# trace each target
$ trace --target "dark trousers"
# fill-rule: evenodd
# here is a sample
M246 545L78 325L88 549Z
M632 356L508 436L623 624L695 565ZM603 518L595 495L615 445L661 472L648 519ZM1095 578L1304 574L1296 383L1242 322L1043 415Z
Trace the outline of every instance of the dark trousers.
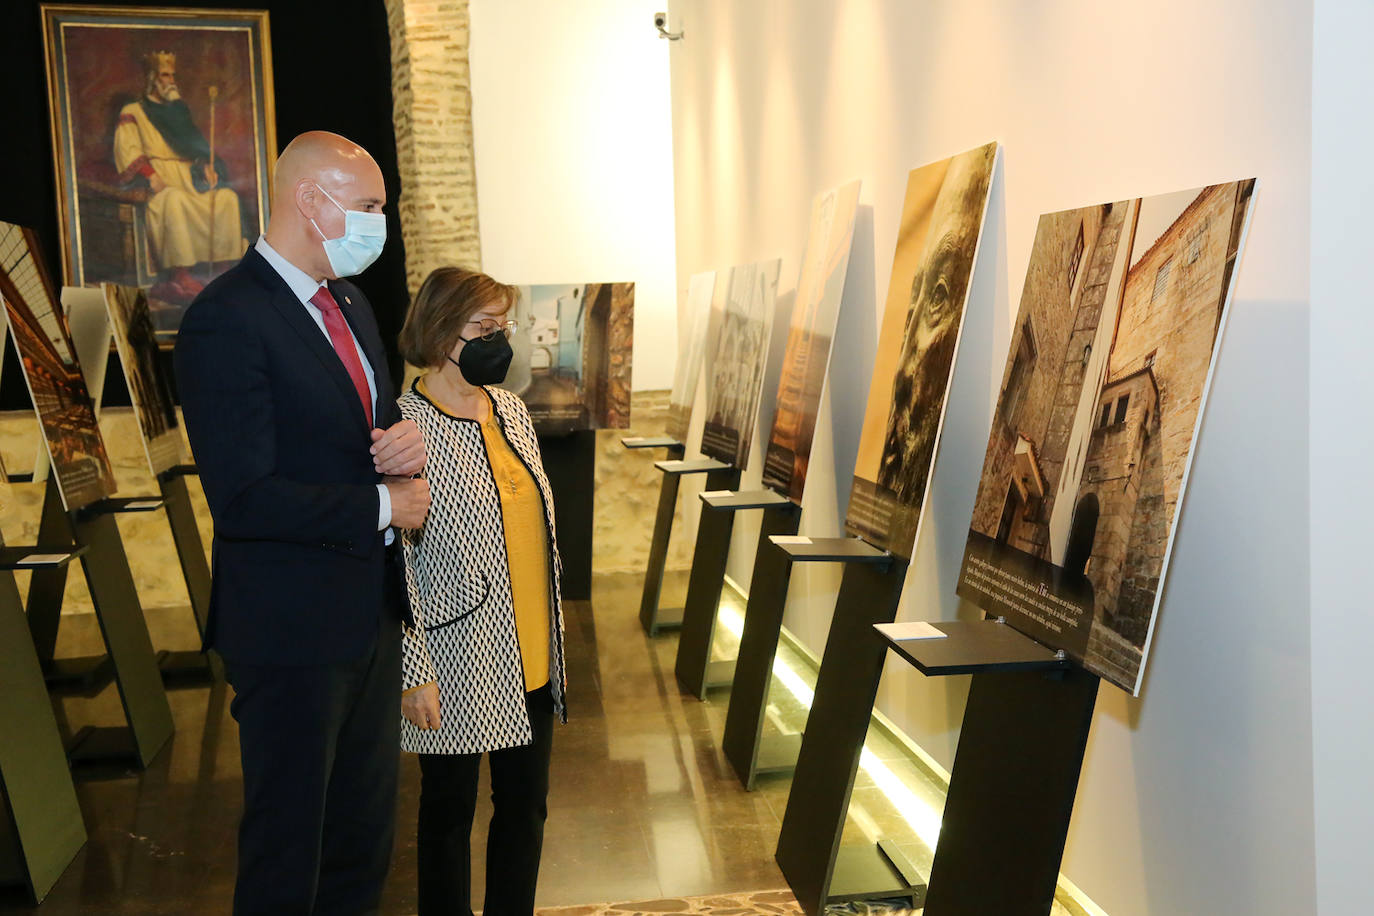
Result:
M534 740L530 745L488 752L493 807L486 852L486 888L483 916L530 915L533 911L547 805L553 722L553 703L551 689L547 685L525 695ZM476 806L479 770L482 753L451 755L418 755L422 777L418 827L418 900L420 916L471 916L471 831Z
M234 916L310 916L346 916L376 912L392 849L399 750L400 630L397 621L384 619L372 650L360 660L338 664L292 667L227 664L227 675L236 693L230 709L239 726L244 789L244 809L239 834Z

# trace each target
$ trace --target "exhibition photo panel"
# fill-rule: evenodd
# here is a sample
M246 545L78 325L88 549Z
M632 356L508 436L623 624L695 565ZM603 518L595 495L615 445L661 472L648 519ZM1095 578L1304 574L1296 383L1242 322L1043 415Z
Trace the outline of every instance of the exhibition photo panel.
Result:
M774 259L730 268L714 287L706 356L707 400L701 450L704 455L742 470L747 464L756 422L767 356L772 315L776 306L780 260Z
M1045 214L1039 221L994 415L957 592L1134 695L1139 692L1192 455L1250 217L1256 180L1247 180Z
M147 295L143 289L107 283L101 285L105 304L124 376L136 414L151 473L156 477L180 463L182 444L172 382L160 359L158 340Z
M878 342L845 523L846 531L907 560L911 557L930 480L943 419L999 146L994 142L910 171L895 248L892 271Z
M93 402L88 391L63 314L38 255L36 240L28 229L0 221L0 297L4 300L6 319L20 357L28 389L39 418L45 444L66 510L73 511L112 495L116 488L113 471L96 419Z
M700 272L691 276L686 297L678 318L679 344L673 382L669 400L667 434L685 444L689 435L693 408L698 389L705 352L708 347L708 329L710 325L712 299L717 273L713 270Z
M581 430L629 426L633 335L634 283L587 283L519 286L519 300L509 316L519 324L509 339L514 354L506 379L500 385L520 395L527 405L536 431L542 435L564 435Z
M806 246L783 361L771 431L767 437L762 483L797 503L801 502L814 433L842 299L853 236L861 182L854 181L819 195L812 206Z

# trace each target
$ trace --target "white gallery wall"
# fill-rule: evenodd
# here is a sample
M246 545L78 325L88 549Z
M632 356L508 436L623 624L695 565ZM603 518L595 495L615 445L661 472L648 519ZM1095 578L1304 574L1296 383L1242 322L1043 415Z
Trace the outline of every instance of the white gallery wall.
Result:
M651 15L664 4L650 0L469 0L472 35L470 49L474 142L483 269L501 281L518 284L612 281L636 282L633 388L640 390L671 387L676 334L671 127L667 44L654 35Z
M1311 331L1311 527L1313 732L1318 902L1320 915L1369 912L1369 833L1374 820L1374 792L1369 785L1374 759L1374 728L1370 724L1369 646L1374 645L1374 628L1369 585L1369 520L1374 517L1374 484L1364 472L1374 454L1374 365L1368 350L1374 335L1374 294L1370 287L1369 254L1374 245L1366 216L1374 205L1374 174L1369 165L1374 142L1374 123L1368 115L1370 86L1374 86L1374 63L1367 46L1374 29L1374 4L1366 0L1316 0L1314 21Z
M678 283L697 270L781 256L783 309L795 287L810 202L816 193L856 177L865 183L846 296L804 509L803 533L839 534L908 169L994 139L1003 142L933 489L899 617L949 620L972 612L952 595L986 440L1037 218L1043 212L1258 175L1260 184L1252 228L1198 446L1141 699L1102 687L1063 871L1110 915L1311 913L1316 892L1313 776L1314 651L1345 661L1336 627L1347 591L1314 612L1312 570L1320 561L1309 508L1344 511L1336 493L1307 485L1320 474L1347 483L1369 463L1369 390L1352 402L1341 367L1315 372L1312 383L1331 393L1330 413L1312 415L1345 459L1309 450L1309 318L1317 364L1358 347L1338 330L1358 290L1369 329L1367 282L1323 288L1330 314L1318 324L1310 295L1315 205L1340 207L1344 171L1313 184L1313 3L1233 0L1106 4L1092 0L929 0L673 0L670 26L687 34L671 48ZM888 661L879 707L946 766L952 762L966 683L926 680L899 662ZM818 654L824 642L838 573L807 569L795 575L785 625ZM729 574L747 586L758 521L737 522ZM1357 758L1326 762L1322 741L1343 748L1334 714L1319 718L1317 773L1347 776ZM1336 834L1325 915L1351 912L1339 881L1338 840L1367 851L1368 842ZM1338 793L1317 796L1328 822L1353 830ZM1346 681L1318 677L1316 699L1333 699ZM1322 78L1368 89L1368 64L1361 80L1334 68ZM1358 163L1362 157L1332 141L1331 161ZM1343 111L1329 111L1315 137L1337 128ZM1317 0L1318 7L1369 7L1352 0ZM1351 223L1367 225L1367 204L1351 209Z

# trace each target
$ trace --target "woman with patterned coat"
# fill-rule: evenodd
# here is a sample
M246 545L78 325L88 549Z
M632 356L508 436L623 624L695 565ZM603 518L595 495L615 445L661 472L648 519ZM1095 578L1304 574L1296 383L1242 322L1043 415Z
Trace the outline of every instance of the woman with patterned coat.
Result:
M470 914L470 840L481 756L488 754L494 809L488 835L484 916L532 913L542 843L554 716L565 721L563 632L552 498L528 411L518 396L493 385L503 380L511 358L508 313L519 292L481 273L441 267L424 280L400 334L400 354L412 364L431 368L398 400L404 417L417 423L426 444L431 510L423 527L402 534L415 627L405 630L401 747L419 755L422 779L418 829L419 915Z

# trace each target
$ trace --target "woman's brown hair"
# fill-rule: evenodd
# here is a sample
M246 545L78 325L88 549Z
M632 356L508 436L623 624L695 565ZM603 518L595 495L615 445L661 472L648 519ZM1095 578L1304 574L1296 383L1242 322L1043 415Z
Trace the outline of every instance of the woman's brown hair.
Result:
M516 304L519 295L517 287L501 283L483 273L458 267L441 267L432 271L422 284L411 305L398 338L399 353L407 362L417 367L430 368L440 366L458 343L466 325L475 313L492 304L504 304L503 314Z

